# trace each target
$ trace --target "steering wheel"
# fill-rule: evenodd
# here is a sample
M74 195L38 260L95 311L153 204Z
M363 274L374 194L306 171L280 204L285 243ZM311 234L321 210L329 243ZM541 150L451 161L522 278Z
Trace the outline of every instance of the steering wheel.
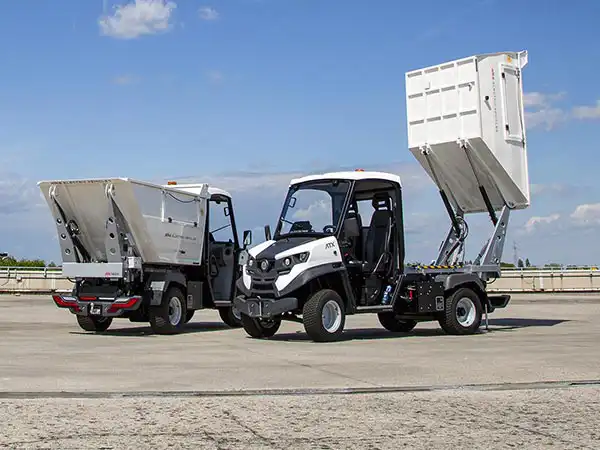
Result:
M324 234L325 233L332 234L335 232L335 227L332 225L326 225L323 229ZM326 231L330 229L332 231Z

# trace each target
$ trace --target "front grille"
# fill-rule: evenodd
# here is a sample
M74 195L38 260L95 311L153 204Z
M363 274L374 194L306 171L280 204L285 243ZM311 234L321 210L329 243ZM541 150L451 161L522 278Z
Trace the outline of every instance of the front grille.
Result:
M258 294L265 293L274 293L275 291L275 285L273 282L257 281L253 281L251 285L251 287L252 291Z

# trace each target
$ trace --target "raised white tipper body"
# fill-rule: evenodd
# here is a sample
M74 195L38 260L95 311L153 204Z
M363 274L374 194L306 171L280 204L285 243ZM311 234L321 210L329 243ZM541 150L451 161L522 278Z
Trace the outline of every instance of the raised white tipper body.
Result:
M118 214L111 203L112 199L120 212L144 263L161 263L183 265L199 265L202 260L207 204L209 197L208 185L195 185L193 192L186 191L175 186L164 186L126 178L110 178L104 179L64 180L40 181L38 185L53 214L56 224L61 215L55 204L60 205L68 221L74 220L79 230L78 237L86 250L94 261L103 262L109 261L114 244L107 227L109 218ZM59 239L64 263L63 267L68 267L70 263L77 263L74 258L74 249L67 245L59 225Z
M484 188L495 211L506 205L512 209L524 209L530 205L530 197L524 119L523 92L521 70L527 63L527 51L477 55L409 72L405 74L409 149L439 188L445 191L452 205L467 213L488 211L479 186Z

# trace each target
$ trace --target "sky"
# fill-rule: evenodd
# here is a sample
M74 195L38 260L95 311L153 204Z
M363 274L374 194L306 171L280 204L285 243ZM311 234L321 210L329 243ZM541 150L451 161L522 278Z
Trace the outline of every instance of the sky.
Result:
M274 227L290 178L316 172L359 168L383 170L398 174L403 179L407 259L426 262L434 259L449 222L435 186L408 150L404 78L407 71L481 53L528 50L530 62L523 71L532 206L512 214L503 260L513 263L515 254L534 263L600 264L600 190L596 183L600 159L600 91L596 76L600 68L599 32L600 2L589 0L571 4L560 1L469 0L420 2L337 0L121 0L25 0L5 3L0 20L0 52L4 62L0 77L0 249L21 258L61 259L53 221L36 185L39 180L120 176L162 183L168 180L205 181L232 192L240 237L242 229L254 229L254 243L260 243L263 224ZM478 252L492 229L486 214L468 219L471 230L467 252Z

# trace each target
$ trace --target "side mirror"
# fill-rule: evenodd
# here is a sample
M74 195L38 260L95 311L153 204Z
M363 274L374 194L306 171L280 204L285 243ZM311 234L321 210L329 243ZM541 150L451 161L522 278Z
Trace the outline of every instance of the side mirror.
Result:
M238 264L240 267L244 265L247 262L248 258L248 251L244 249L239 254L238 260Z
M244 248L245 248L251 245L252 241L252 234L251 230L245 230L243 233L243 242Z
M272 239L271 230L270 231L270 227L268 224L264 226L265 235L265 239L268 241Z

